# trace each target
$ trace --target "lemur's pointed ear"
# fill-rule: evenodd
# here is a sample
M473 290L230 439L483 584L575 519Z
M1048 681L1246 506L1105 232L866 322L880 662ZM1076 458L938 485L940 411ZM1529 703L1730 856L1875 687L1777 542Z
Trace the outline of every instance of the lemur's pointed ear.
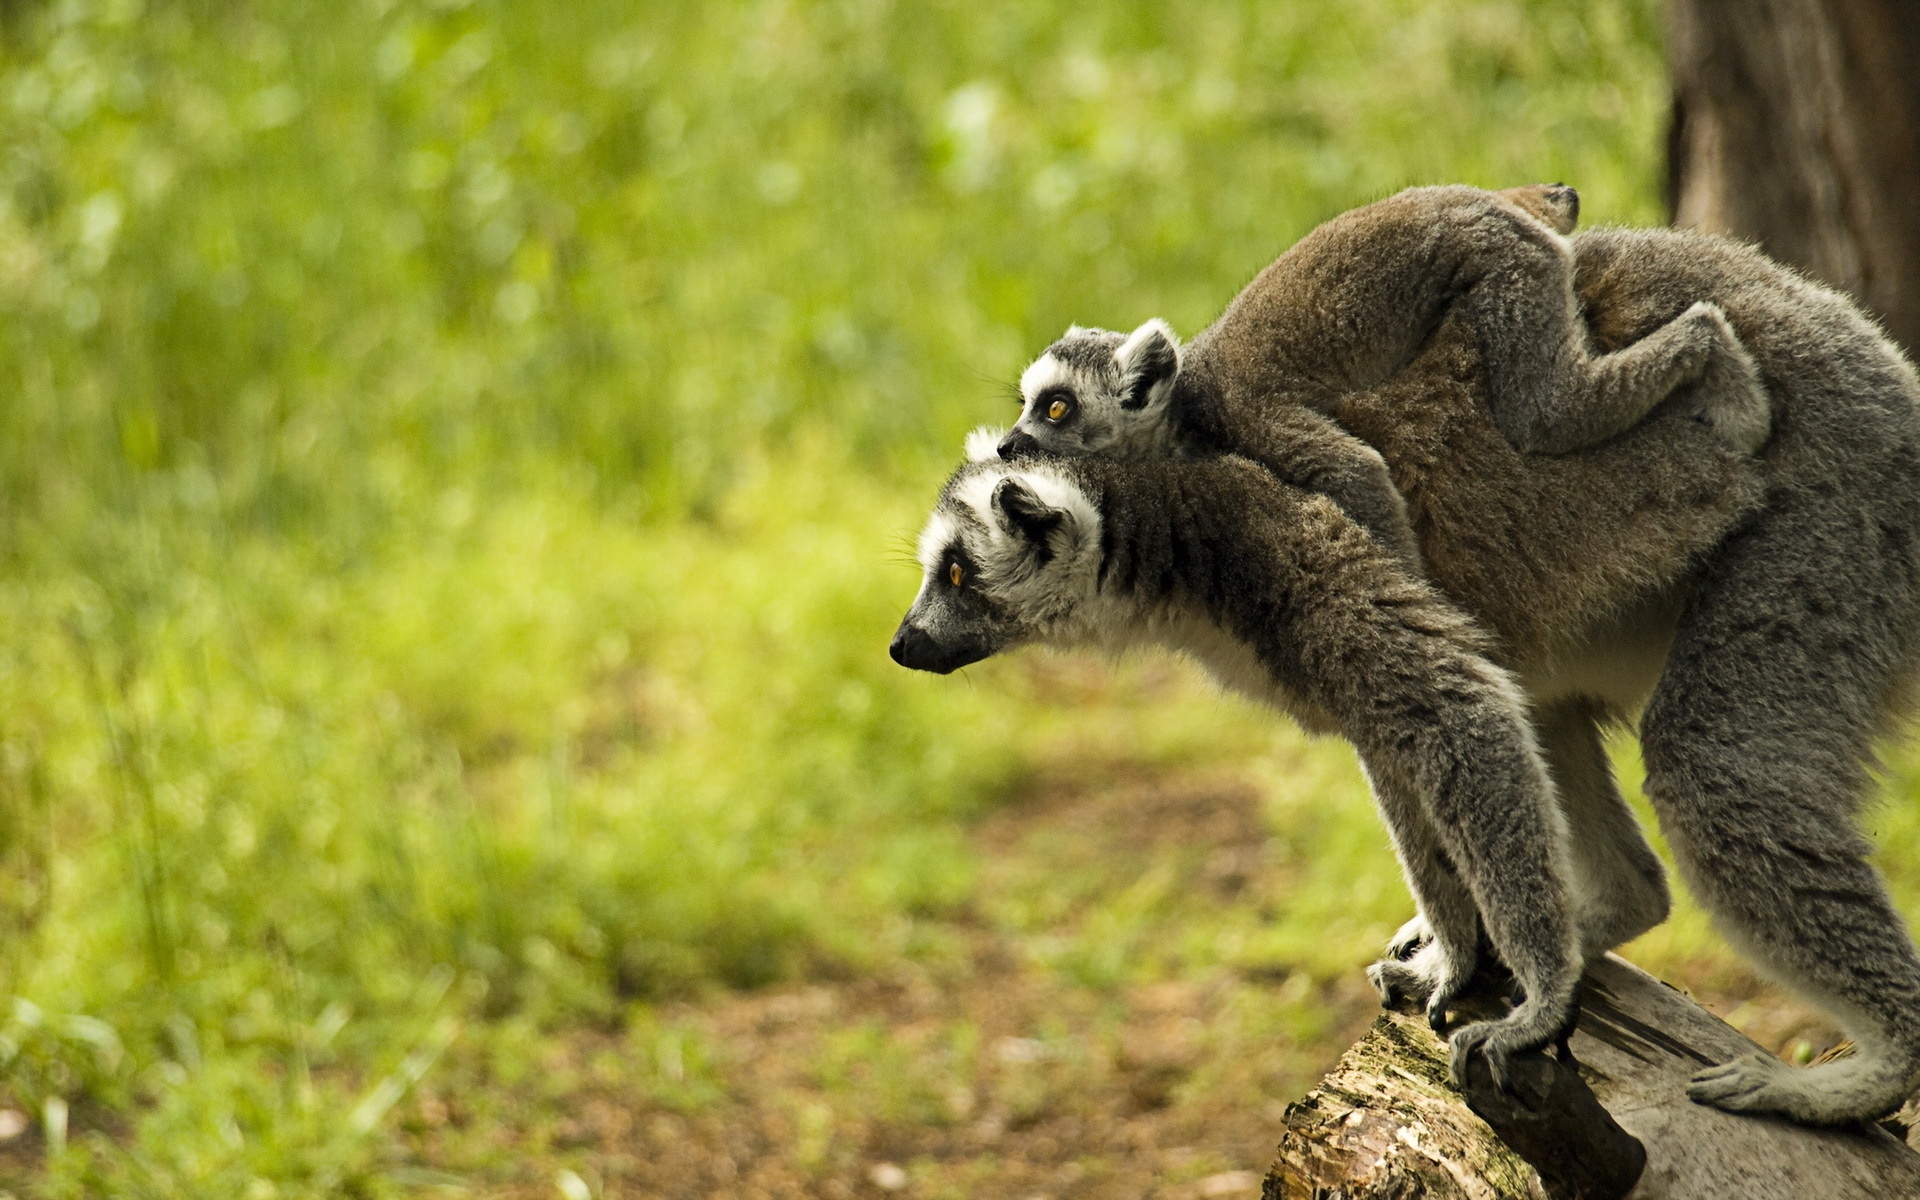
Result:
M1164 402L1170 394L1181 365L1181 347L1171 328L1164 320L1155 317L1137 328L1115 352L1115 360L1127 380L1121 406L1128 409L1138 409Z
M1046 556L1050 555L1049 536L1066 518L1066 512L1047 505L1028 485L1018 478L1010 476L1001 480L993 492L992 505L1007 529L1031 542Z

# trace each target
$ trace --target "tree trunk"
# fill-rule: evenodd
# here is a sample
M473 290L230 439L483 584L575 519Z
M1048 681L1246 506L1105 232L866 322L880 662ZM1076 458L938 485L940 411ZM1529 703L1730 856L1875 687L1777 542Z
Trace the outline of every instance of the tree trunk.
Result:
M1735 1116L1692 1103L1684 1094L1686 1079L1703 1066L1757 1051L1756 1045L1674 989L1611 955L1584 980L1582 1016L1570 1046L1580 1072L1611 1118L1645 1148L1645 1165L1631 1200L1893 1200L1920 1196L1920 1156L1879 1125L1820 1131L1769 1118ZM1562 1181L1552 1188L1481 1120L1447 1078L1446 1046L1416 1014L1388 1013L1285 1118L1286 1130L1264 1188L1265 1200L1531 1200L1543 1196L1618 1195L1622 1192L1567 1190L1568 1164L1547 1162L1547 1173Z
M1879 317L1910 354L1920 351L1920 4L1910 0L1669 0L1669 54L1674 93L1668 150L1669 208L1674 223L1758 242L1769 254L1851 294Z

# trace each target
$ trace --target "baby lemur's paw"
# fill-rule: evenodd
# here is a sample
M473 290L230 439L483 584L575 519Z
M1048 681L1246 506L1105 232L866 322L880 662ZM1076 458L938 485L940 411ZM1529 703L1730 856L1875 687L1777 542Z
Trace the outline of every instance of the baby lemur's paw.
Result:
M1730 446L1744 453L1756 452L1772 433L1771 401L1757 366L1720 307L1704 300L1690 306L1677 320L1698 330L1702 350L1701 375L1692 392L1692 415L1712 427Z
M1566 1041L1577 1021L1579 1011L1577 989L1567 986L1546 997L1530 998L1502 1019L1475 1023L1456 1031L1450 1039L1450 1068L1455 1084L1465 1087L1467 1059L1476 1052L1484 1056L1495 1083L1504 1089L1509 1086L1511 1059Z
M1755 1053L1694 1074L1686 1090L1691 1100L1732 1112L1777 1114L1805 1124L1834 1125L1878 1118L1901 1105L1913 1083L1911 1066L1882 1055L1865 1053L1799 1069L1763 1053Z

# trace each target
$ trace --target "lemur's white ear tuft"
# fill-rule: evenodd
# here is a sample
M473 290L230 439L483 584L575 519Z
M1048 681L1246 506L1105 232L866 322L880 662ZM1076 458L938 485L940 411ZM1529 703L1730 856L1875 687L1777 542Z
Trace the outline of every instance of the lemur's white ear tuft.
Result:
M1181 349L1179 339L1168 322L1160 318L1152 318L1135 329L1115 351L1115 358L1123 370L1130 370L1143 355L1150 356L1171 353L1177 362Z
M965 440L965 454L967 461L975 463L999 460L998 445L1007 433L1007 429L984 425L970 431Z
M1027 480L1018 475L1009 475L1000 479L992 494L991 504L1002 525L1008 532L1023 537L1038 549L1043 562L1052 557L1049 537L1070 516L1067 512L1053 507L1041 498Z
M1115 350L1114 358L1127 380L1123 408L1136 409L1163 402L1170 394L1181 363L1181 348L1177 337L1166 321L1155 317L1140 326Z

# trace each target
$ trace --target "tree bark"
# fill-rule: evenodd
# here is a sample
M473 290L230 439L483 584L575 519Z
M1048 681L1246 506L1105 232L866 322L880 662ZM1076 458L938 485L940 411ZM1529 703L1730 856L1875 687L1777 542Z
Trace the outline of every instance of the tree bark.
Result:
M1772 256L1850 294L1878 316L1910 354L1920 350L1920 4L1910 0L1669 0L1669 55L1674 94L1668 149L1669 210L1674 223L1755 241Z
M1879 1125L1817 1130L1771 1118L1736 1116L1690 1102L1683 1089L1695 1071L1760 1048L1678 991L1611 955L1585 977L1581 1020L1570 1045L1580 1073L1614 1121L1644 1147L1646 1159L1631 1200L1884 1200L1920 1196L1920 1156ZM1534 1200L1550 1193L1535 1168L1499 1139L1448 1080L1445 1044L1417 1014L1385 1013L1317 1088L1287 1110L1285 1132L1264 1187L1265 1200Z

